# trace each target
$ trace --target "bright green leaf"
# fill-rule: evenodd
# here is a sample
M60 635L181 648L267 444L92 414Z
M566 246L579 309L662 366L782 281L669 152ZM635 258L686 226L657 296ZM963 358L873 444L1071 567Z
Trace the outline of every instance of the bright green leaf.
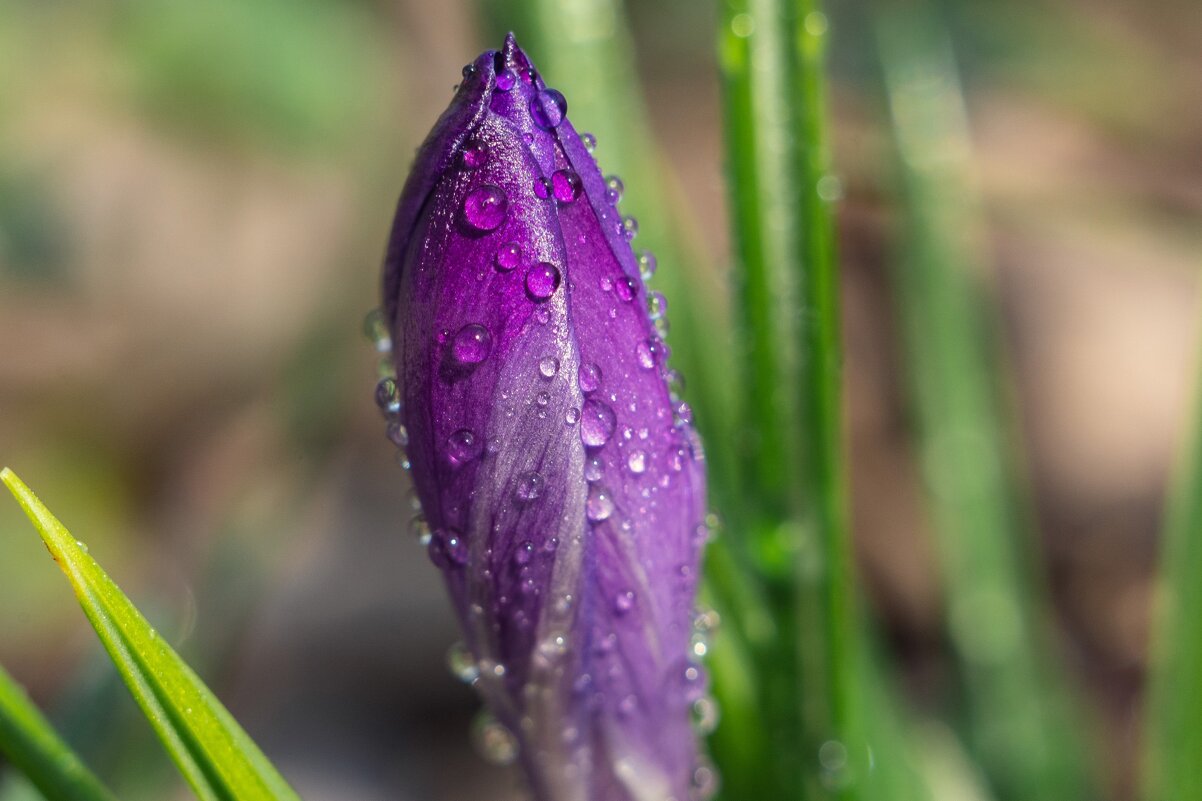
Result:
M173 649L169 647L97 563L15 474L5 467L0 476L38 530L52 556L68 578L86 614L133 695L182 774L202 801L251 801L299 798L220 702Z

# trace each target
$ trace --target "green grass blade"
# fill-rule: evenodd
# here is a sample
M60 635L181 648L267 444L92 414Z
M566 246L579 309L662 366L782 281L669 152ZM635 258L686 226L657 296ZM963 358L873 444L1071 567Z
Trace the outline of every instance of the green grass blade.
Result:
M1143 801L1191 801L1202 797L1202 773L1197 766L1202 749L1202 514L1202 390L1196 393L1190 440L1182 453L1163 535L1161 563L1153 633L1147 707L1143 782Z
M88 769L70 747L63 741L13 678L0 666L0 752L23 773L48 801L116 801L116 799Z
M202 801L243 801L296 800L296 795L220 702L185 663L160 637L96 562L14 473L5 467L0 476L38 530L51 555L65 573L85 613L133 695L181 773Z
M1033 566L1033 544L1028 522L1021 509L997 381L1001 368L992 347L991 312L979 281L983 261L976 245L979 230L978 203L968 178L970 146L959 82L948 39L930 10L908 2L894 7L883 4L876 20L903 197L903 253L894 283L903 327L906 360L948 614L947 626L966 694L968 743L999 798L1026 801L1090 797L1080 758L1084 751L1066 683L1049 656L1051 640L1042 589Z

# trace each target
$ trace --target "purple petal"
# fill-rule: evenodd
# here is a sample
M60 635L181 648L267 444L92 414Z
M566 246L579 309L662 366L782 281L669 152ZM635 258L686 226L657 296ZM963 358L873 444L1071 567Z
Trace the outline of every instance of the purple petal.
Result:
M667 350L646 312L647 294L624 226L596 164L569 121L563 96L547 87L510 35L502 52L486 52L468 68L459 92L420 150L398 206L384 275L384 310L394 341L414 481L431 529L430 556L443 571L469 647L481 670L477 685L494 715L514 733L531 787L541 801L687 801L698 756L689 708L705 687L701 670L688 659L705 505L703 467L686 408L677 409L665 380Z

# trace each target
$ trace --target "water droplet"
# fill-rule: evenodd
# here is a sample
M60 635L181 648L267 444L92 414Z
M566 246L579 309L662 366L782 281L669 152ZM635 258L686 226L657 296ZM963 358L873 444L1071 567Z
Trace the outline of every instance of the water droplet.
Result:
M454 566L464 566L468 559L468 546L461 533L454 529L440 529L432 534L428 547L429 554L432 562L437 566L444 569Z
M540 406L544 407L548 405L550 401L550 396L548 392L543 391L536 394L536 403Z
M559 361L554 357L548 356L541 359L539 363L539 373L545 378L549 379L555 376L559 367Z
M496 88L500 91L505 92L509 92L514 86L517 80L517 76L514 70L506 68L497 73L495 79Z
M451 674L461 681L468 684L474 682L480 674L473 655L464 642L457 641L449 647L446 657L446 662Z
M370 311L365 317L363 327L365 335L374 345L378 352L385 353L391 351L392 345L387 323L383 311L378 308Z
M561 93L553 89L544 89L531 99L529 107L532 118L537 125L545 129L552 129L560 125L564 118L567 108L567 101Z
M612 205L617 205L621 199L624 191L624 185L621 179L615 175L610 175L605 178L606 192L605 191L606 200Z
M533 85L537 83L538 79L538 73L533 69L528 67L521 70L519 74L520 79L526 84Z
M657 259L653 253L647 250L644 250L639 253L638 258L640 274L644 281L649 280L655 274L658 264Z
M517 484L514 494L516 499L521 502L526 503L532 502L541 496L545 487L545 480L539 473L531 471L525 473L518 477Z
M578 379L581 392L585 394L589 394L597 390L600 386L602 378L602 372L600 367L594 363L581 364L578 373Z
M731 20L730 25L732 33L739 38L746 38L752 35L755 29L755 23L754 18L749 14L745 13L741 13L734 16Z
M625 302L630 302L637 295L638 285L634 279L627 276L622 276L615 284L615 293L619 299Z
M710 609L698 610L693 620L693 630L701 634L707 634L716 630L720 624L720 617L716 610Z
M647 370L651 370L656 367L657 345L654 340L642 340L637 344L635 349L637 362L642 369Z
M693 417L691 408L687 402L680 402L675 408L674 417L677 425L687 425L692 423Z
M537 302L545 301L551 297L559 286L561 279L560 271L553 265L546 262L540 262L530 268L525 277L526 292L531 299Z
M630 471L636 475L644 473L646 469L646 453L641 450L634 450L629 453L627 459L627 465Z
M582 181L578 174L570 168L556 170L551 177L552 190L556 200L563 204L567 204L577 201L583 190Z
M582 141L588 153L593 154L597 145L596 137L592 133L585 132L580 135Z
M491 763L499 765L507 765L513 763L519 754L519 743L511 732L488 713L483 711L472 725L472 740L482 757Z
M612 409L600 400L590 399L585 402L582 409L581 432L581 438L584 445L594 448L604 446L609 440L613 433L616 426L616 416Z
M414 515L411 521L411 527L413 534L419 545L424 547L428 546L432 538L432 532L425 516L421 513Z
M614 505L610 491L602 486L594 484L590 487L586 502L585 509L588 520L594 523L602 522L610 517L614 510Z
M461 364L477 364L485 360L488 356L492 348L491 336L488 330L482 325L473 323L463 326L455 335L452 344L452 357Z
M654 291L650 293L648 300L648 309L650 317L653 321L661 320L667 312L667 298L660 292Z
M565 414L565 423L570 426L576 424L580 418L580 410L576 407L570 407Z
M591 457L586 461L584 473L586 480L591 483L598 481L602 478L604 471L604 462L598 457Z
M495 254L494 261L497 270L504 272L509 272L516 268L520 263L522 258L522 248L517 242L509 242L500 246Z
M460 157L463 166L468 169L475 169L483 166L488 162L490 154L490 149L488 144L481 140L472 139L464 144Z
M622 218L621 225L621 230L624 237L627 241L631 241L637 236L639 229L638 220L634 217L629 215Z
M508 202L507 196L501 188L491 184L484 184L470 191L463 201L463 213L466 223L475 230L482 232L490 232L499 227L506 218Z
M88 554L89 550L88 546L81 540L76 540L76 545L83 553Z
M473 431L466 429L459 429L449 436L446 443L446 457L451 466L457 468L479 457L482 452L482 444Z
M396 381L392 378L384 378L378 382L375 392L375 398L378 406L386 415L394 415L400 413L401 405L399 390Z
M393 444L399 448L404 448L408 446L409 442L408 432L405 426L398 420L393 419L386 425L386 436Z
M532 542L527 540L520 543L516 550L514 551L513 560L519 566L528 564L533 557L534 546Z
M615 614L620 616L624 615L633 608L635 600L635 593L630 590L616 594L613 605Z
M534 193L541 199L546 199L550 197L552 192L550 182L546 177L539 176L534 179L533 186Z
M716 795L720 785L718 773L708 759L701 757L695 767L692 775L690 801L707 801Z
M717 725L719 716L716 702L708 696L702 696L694 701L692 705L692 715L694 728L702 735L707 735L713 732Z

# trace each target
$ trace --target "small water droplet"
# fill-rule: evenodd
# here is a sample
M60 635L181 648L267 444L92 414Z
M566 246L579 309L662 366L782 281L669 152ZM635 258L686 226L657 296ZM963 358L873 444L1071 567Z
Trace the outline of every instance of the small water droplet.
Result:
M644 473L646 469L646 453L641 450L634 450L629 453L627 459L627 465L629 470L636 475Z
M394 420L389 421L386 427L386 436L393 444L399 448L404 448L408 446L409 442L409 438L407 428L398 420Z
M514 493L517 500L524 503L532 502L541 496L545 486L545 480L538 472L530 471L519 476Z
M551 379L556 375L559 367L559 362L556 357L548 356L541 359L539 363L539 372L544 378Z
M428 547L432 538L432 532L425 516L421 513L414 515L411 521L411 527L414 537L422 547Z
M387 415L395 415L399 413L401 408L401 403L399 391L396 381L389 376L380 380L377 384L375 392L375 397L378 407Z
M501 188L491 184L483 184L468 193L463 202L463 213L465 222L472 228L480 232L490 232L499 227L507 217L508 198Z
M392 344L387 322L382 309L376 308L366 314L363 325L364 334L374 345L377 351L381 353L386 353L391 351Z
M615 293L619 299L625 302L630 302L637 295L638 285L634 279L628 276L623 276L616 281L615 286Z
M546 129L553 129L560 125L564 118L567 108L567 101L561 93L553 89L544 89L531 99L529 106L532 119L540 127Z
M551 177L552 191L556 200L563 204L569 204L575 202L584 190L581 179L575 171L569 168L556 170Z
M536 403L540 406L544 407L548 405L550 401L550 396L548 392L543 391L536 394Z
M482 443L475 433L468 429L459 429L449 436L446 443L446 457L451 466L457 468L479 457L482 452Z
M602 372L600 367L594 363L581 364L578 373L578 379L581 392L587 395L595 391L600 387L602 378Z
M565 423L570 426L576 424L580 418L580 410L576 407L570 407L565 414Z
M559 286L561 279L560 271L553 265L546 262L540 262L530 268L525 277L525 284L527 295L536 302L541 302L550 298Z
M513 88L517 81L517 76L515 71L509 68L505 68L497 73L495 79L496 88L500 91L505 92L509 92Z
M478 678L479 672L475 659L470 650L463 641L457 641L449 647L446 657L446 662L451 674L464 683L470 684Z
M584 445L595 448L604 446L610 439L616 426L616 415L609 406L599 400L591 399L585 402L582 408L581 433L581 438Z
M615 614L620 616L626 614L633 608L635 600L635 593L630 590L616 594L613 605Z
M596 137L592 133L585 132L580 135L582 141L588 153L593 154L597 145Z
M645 370L651 370L656 367L657 347L654 340L642 340L636 346L636 359L640 367Z
M693 417L692 411L690 405L685 402L681 402L675 407L674 418L677 425L687 425L692 423Z
M705 735L712 733L718 724L718 708L716 702L708 696L702 696L694 701L692 705L692 712L693 724L698 733Z
M638 257L640 274L644 281L649 280L655 274L658 264L657 259L651 251L644 250L639 253Z
M516 268L521 262L523 252L520 244L513 242L509 242L500 246L497 251L494 258L494 262L496 269L502 272L509 272Z
M667 300L663 293L656 291L650 293L648 300L648 311L652 321L657 321L663 318L667 310Z
M461 533L457 529L447 529L435 530L428 545L428 551L432 562L437 566L443 569L464 566L468 559L468 546Z
M511 732L488 713L483 711L476 719L472 728L472 739L481 756L492 764L501 765L509 765L515 761L519 753L519 743Z
M521 543L514 552L513 561L519 566L528 564L533 557L534 547L532 542L528 540Z
M621 225L621 230L624 237L627 241L631 241L637 236L639 229L639 225L637 219L633 216L629 215L622 218Z
M533 180L533 188L535 195L541 199L547 199L551 196L552 192L550 181L546 177L538 176Z
M88 554L89 550L88 546L84 542L80 540L76 540L76 545L83 553Z
M591 457L586 461L584 474L587 481L591 483L598 481L602 478L604 471L604 462L598 457Z
M475 169L484 166L488 162L490 154L490 149L488 144L482 140L472 139L465 143L462 151L460 155L460 159L463 166L468 169Z
M457 362L466 365L477 364L485 360L488 356L492 348L491 333L482 325L473 323L463 326L455 335L452 344L452 355Z
M615 175L610 175L605 178L606 192L605 191L606 200L612 205L617 205L621 199L624 192L624 185L621 179Z
M607 488L593 483L586 499L585 509L588 520L594 523L598 523L608 519L614 511L614 503L610 492Z

